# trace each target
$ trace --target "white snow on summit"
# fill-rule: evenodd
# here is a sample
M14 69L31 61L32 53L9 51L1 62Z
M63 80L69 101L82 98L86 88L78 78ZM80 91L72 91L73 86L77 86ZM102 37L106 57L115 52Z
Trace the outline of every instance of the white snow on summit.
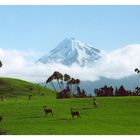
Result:
M90 45L84 43L72 37L73 38L67 38L62 41L56 48L51 51L46 55L39 59L37 62L45 64L52 63L58 63L63 64L69 66L73 64L79 64L77 65L84 67L82 66L87 66L91 65L94 61L100 58L101 54L101 52L97 49L96 49Z

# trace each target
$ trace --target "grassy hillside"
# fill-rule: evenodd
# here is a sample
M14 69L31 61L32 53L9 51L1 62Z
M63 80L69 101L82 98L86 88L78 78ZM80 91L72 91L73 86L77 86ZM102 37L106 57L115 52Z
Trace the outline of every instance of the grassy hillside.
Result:
M0 78L0 95L3 95L5 98L10 97L21 96L36 95L44 93L46 93L44 94L48 93L52 94L53 92L52 90L45 88L36 84L32 83L17 79L7 78Z
M140 97L101 97L97 97L98 106L96 109L92 107L92 98L76 99L73 98L69 99L56 99L53 93L47 89L43 88L44 94L46 90L46 94L43 96L34 96L31 101L28 101L26 96L19 96L18 100L16 101L11 98L7 98L4 102L0 102L0 113L3 117L3 121L0 124L0 128L4 129L8 134L29 134L27 135L36 134L50 134L48 135L55 134L64 134L62 135L69 134L88 134L92 135L97 134L140 134L140 110L139 112L140 106ZM80 111L82 117L78 118L72 119L70 112L70 108L74 108L74 110ZM53 109L54 117L49 114L46 117L43 110L43 105L47 105L49 107ZM16 93L21 93L19 88ZM11 81L12 84L13 86L14 80ZM25 86L29 84L25 82ZM32 84L35 86L37 85ZM22 82L23 81L17 81Z

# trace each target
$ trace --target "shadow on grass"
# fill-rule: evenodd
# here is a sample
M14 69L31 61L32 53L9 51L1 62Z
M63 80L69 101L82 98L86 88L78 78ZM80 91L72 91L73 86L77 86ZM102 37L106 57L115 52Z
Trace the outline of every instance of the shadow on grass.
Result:
M50 121L69 121L73 119L69 118L61 118L63 119L59 119L49 120Z
M72 120L71 118L60 118L60 119L54 119L53 116L33 116L33 117L29 117L27 116L27 117L22 117L22 118L20 117L20 118L16 118L21 120L21 119L36 119L37 118L37 119L46 118L46 119L48 118L49 120L48 121L69 121L69 120ZM51 120L50 120L51 119Z
M89 109L94 109L92 108L79 108L84 110Z
M28 116L24 117L19 117L16 119L30 119L41 118L45 118L47 116L37 116L29 117L31 116Z

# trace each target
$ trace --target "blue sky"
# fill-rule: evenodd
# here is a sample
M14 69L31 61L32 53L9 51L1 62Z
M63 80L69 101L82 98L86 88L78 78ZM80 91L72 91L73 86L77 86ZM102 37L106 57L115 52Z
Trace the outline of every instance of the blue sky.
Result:
M0 6L0 59L4 64L0 71L0 75L7 77L12 77L22 79L29 81L37 82L46 80L45 78L50 75L53 71L57 70L63 73L67 73L82 80L90 80L92 81L97 80L101 77L112 78L116 79L126 77L134 74L134 68L140 67L140 59L139 55L140 49L140 6ZM64 66L60 64L55 65L51 64L42 65L36 65L34 62L47 53L67 37L74 37L85 43L89 43L99 49L107 51L98 61L93 67L89 68L83 68L74 65L70 67Z
M128 44L140 44L140 6L0 6L0 48L7 49L15 49L23 51L26 51L30 50L46 52L46 53L57 45L62 40L67 37L74 37L84 42L95 46L96 48L101 49L108 51L111 51L124 46Z

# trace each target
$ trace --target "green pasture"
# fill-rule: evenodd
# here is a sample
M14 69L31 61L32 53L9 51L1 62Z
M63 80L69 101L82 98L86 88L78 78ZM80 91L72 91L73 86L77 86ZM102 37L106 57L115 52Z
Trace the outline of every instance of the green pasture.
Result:
M30 101L28 100L28 96L25 95L31 93L25 88L31 84L34 88L33 93L37 93L38 89L35 84L28 83L21 81L17 83L16 79L14 79L12 83L9 79L1 79L5 81L12 84L11 85L14 89L11 94L13 94L13 97L6 93L7 91L3 94L7 94L3 102L0 102L0 113L3 117L3 121L0 123L0 127L9 135L107 135L121 135L119 134L127 135L132 134L140 134L140 97L108 97L96 97L97 101L98 107L93 109L92 98L82 98L60 99L56 99L55 93L51 90L41 86L41 93L44 93L44 95L37 94L33 95ZM75 111L80 111L81 117L79 118L72 119L70 112L70 108L74 108ZM43 110L43 105L47 105L49 108L53 109L54 117L49 114L46 117ZM16 83L14 86L13 83ZM22 96L19 95L22 93Z

